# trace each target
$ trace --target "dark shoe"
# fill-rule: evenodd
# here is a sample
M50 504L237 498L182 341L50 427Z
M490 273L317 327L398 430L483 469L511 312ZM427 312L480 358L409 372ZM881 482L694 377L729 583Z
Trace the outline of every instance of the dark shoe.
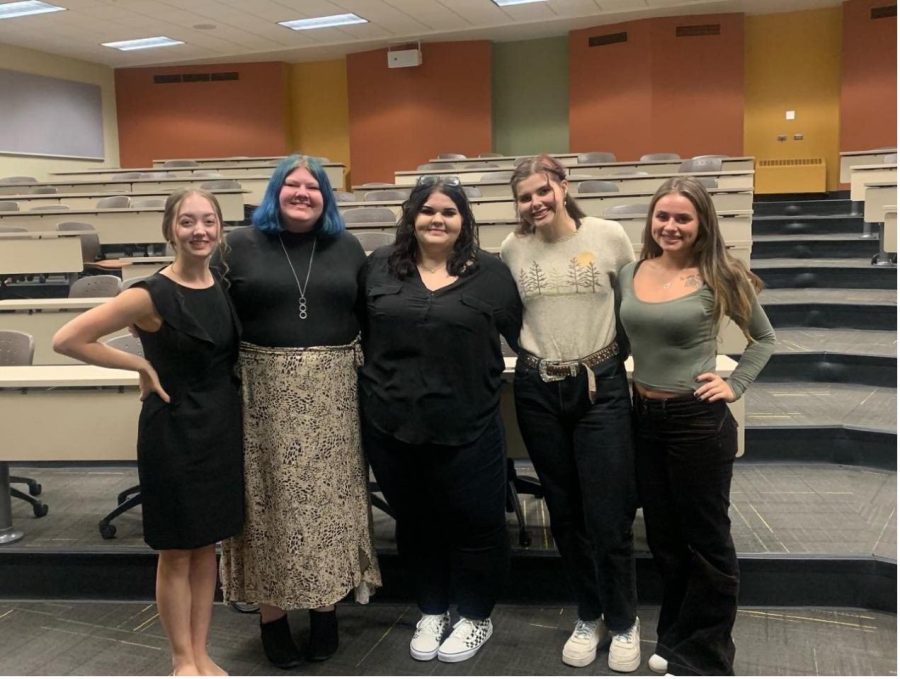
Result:
M267 623L260 623L261 639L265 654L270 663L278 668L285 669L296 667L302 663L302 656L292 637L286 614L280 618Z
M310 625L309 642L306 653L306 659L310 661L324 661L331 657L337 650L339 642L336 609L329 612L318 612L314 610L309 610Z

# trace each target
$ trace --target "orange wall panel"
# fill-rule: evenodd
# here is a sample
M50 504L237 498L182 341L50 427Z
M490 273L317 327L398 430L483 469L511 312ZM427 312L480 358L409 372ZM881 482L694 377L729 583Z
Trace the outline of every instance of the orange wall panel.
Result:
M622 160L635 159L648 152L676 152L685 157L710 153L741 155L743 142L743 14L723 14L649 19L570 32L570 150L575 151L601 150L614 152ZM684 37L675 37L676 26L718 24L721 34ZM628 42L589 47L588 37L621 32L628 32Z
M652 84L650 78L652 63L651 36L643 21L637 21L570 32L569 79L569 128L571 152L598 151L611 151L624 160L638 158L649 144L648 133L651 128L652 108ZM613 34L627 31L628 41L593 47L589 47L588 40L591 36Z
M870 19L871 8L894 4L883 0L850 0L843 3L843 51L842 56L840 146L841 151L853 151L897 145L897 72L896 17Z
M118 69L115 73L116 93L120 147L120 163L122 167L143 167L151 165L153 159L227 156L232 155L264 156L285 154L289 149L290 129L287 113L288 108L287 65L279 62ZM239 80L159 84L154 84L153 76L157 74L209 73L238 72Z
M473 155L491 150L491 44L485 41L422 44L423 62L419 67L388 69L385 48L347 56L350 150L354 184L379 181L392 183L394 170L411 169L442 152L455 152Z

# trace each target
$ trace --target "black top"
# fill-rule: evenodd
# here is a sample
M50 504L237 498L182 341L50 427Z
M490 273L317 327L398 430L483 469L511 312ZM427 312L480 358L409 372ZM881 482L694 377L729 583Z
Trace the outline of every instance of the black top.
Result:
M434 292L427 289L417 273L401 281L388 270L387 259L393 246L384 246L371 254L361 274L367 308L363 325L364 365L360 371L360 398L363 415L380 431L410 444L428 443L457 446L472 442L483 432L498 409L504 362L498 333L502 333L511 346L516 348L522 315L521 301L510 271L497 257L479 249L477 270Z
M300 292L277 234L270 235L250 227L233 230L227 238L230 251L224 257L228 270L222 265L220 253L214 257L213 264L229 283L227 287L241 321L244 341L267 347L300 347L344 345L353 341L359 333L359 323L356 314L357 276L365 261L365 254L358 240L347 231L333 238L312 234L296 234L284 231L281 236L300 285L305 287L308 317L302 321L298 316L298 303ZM305 283L310 263L314 239L316 243L308 284Z

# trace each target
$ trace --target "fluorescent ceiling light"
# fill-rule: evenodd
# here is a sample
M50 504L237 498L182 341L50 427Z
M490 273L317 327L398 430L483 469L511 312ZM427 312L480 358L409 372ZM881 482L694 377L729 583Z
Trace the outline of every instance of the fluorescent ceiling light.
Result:
M128 51L152 48L184 44L184 41L179 41L163 36L154 37L114 42L102 43L102 46L114 48L124 51Z
M348 25L365 23L369 23L367 20L352 13L342 14L279 22L280 25L296 30L305 30Z
M492 0L496 5L501 7L539 2L544 2L547 0Z
M35 0L27 0L23 1L0 4L0 19L5 19L36 14L40 14L59 11L64 11L66 8L53 5Z

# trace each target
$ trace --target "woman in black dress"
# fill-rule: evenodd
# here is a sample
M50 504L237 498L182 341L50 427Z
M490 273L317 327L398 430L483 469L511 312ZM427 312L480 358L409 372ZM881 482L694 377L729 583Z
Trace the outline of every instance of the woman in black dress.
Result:
M141 409L137 447L139 476L143 501L144 539L150 547L159 551L156 586L156 598L160 619L171 643L174 675L220 675L226 673L208 657L206 646L217 574L215 543L240 531L244 517L241 436L241 404L233 369L237 356L239 328L226 293L208 268L211 256L222 239L222 213L214 197L205 191L186 189L173 193L166 202L162 233L176 251L173 263L104 304L73 319L55 334L53 341L55 351L98 366L138 371L140 377ZM127 327L135 329L141 340L145 358L101 344L99 338Z

